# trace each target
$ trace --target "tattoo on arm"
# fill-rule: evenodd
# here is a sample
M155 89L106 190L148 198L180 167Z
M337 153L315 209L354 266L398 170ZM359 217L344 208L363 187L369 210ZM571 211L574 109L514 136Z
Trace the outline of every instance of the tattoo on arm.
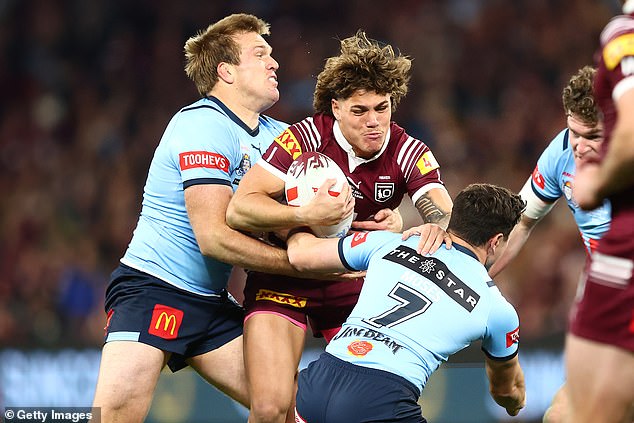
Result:
M424 194L416 201L415 206L419 212L425 223L434 223L446 229L450 217L450 213L445 212L438 207L429 196L429 193Z

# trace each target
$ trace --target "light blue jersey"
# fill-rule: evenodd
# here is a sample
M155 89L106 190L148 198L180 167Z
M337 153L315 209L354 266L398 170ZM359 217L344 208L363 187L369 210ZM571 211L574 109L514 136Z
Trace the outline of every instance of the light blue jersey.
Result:
M517 352L519 339L519 321L515 309L504 298L472 251L455 244L449 251L443 247L426 257L415 252L419 237L412 237L405 241L401 241L401 234L377 231L354 234L340 240L339 249L341 261L352 270L368 270L358 302L341 329L325 349L328 353L356 365L383 370L399 375L411 382L422 391L430 375L451 355L477 340L482 340L482 348L489 357L504 360L512 358Z
M563 196L566 200L569 208L573 214L586 248L590 252L595 248L598 241L609 228L611 216L611 207L609 201L605 200L602 206L592 211L581 210L572 197L572 185L574 180L575 170L574 154L569 139L569 129L563 129L551 142L541 155L533 172L531 180L532 189L536 196L546 203L553 203Z
M260 116L258 128L250 130L241 120L215 97L202 99L180 110L170 121L154 154L144 189L142 208L139 220L131 241L121 263L154 276L181 289L203 295L214 295L226 287L232 266L202 255L194 235L185 207L184 188L199 184L220 184L230 186L235 191L243 175L261 156L275 137L283 131L288 125L265 116Z

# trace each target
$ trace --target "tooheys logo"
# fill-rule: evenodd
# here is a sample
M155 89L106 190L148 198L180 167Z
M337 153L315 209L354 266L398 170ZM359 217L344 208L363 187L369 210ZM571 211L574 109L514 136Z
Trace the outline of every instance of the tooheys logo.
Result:
M228 173L229 173L229 161L227 158L220 154L203 151L193 151L189 152L184 152L179 154L180 170L186 170L194 168L204 168L219 169Z
M161 304L156 304L153 311L152 317L148 331L151 334L164 339L173 339L177 338L179 329L182 322L183 315L183 311Z
M297 159L302 153L301 147L294 134L289 130L291 129L286 129L284 132L274 139L275 142L279 144L282 148L290 154L293 160Z
M545 181L543 177L539 171L538 167L536 166L532 174L532 180L535 184L537 186L541 189L545 189Z
M519 342L519 327L516 328L516 329L506 334L506 348L508 348L512 345Z

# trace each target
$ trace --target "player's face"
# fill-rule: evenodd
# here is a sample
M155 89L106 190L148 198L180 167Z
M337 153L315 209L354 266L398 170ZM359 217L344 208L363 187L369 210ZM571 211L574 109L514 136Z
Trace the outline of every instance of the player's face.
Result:
M590 161L597 161L600 156L600 151L603 140L603 125L601 121L595 126L585 123L574 115L572 114L567 116L567 125L570 131L569 136L570 141L574 156L575 162L577 166Z
M357 156L368 159L380 151L385 141L391 119L391 103L389 94L380 94L358 90L351 97L344 99L332 100L332 111L346 140L351 144Z
M250 32L235 35L235 39L241 47L240 64L234 67L236 72L235 83L239 84L243 96L249 102L249 106L255 111L259 113L269 108L279 100L279 93L276 72L279 67L278 63L271 55L272 49L262 36L256 33Z

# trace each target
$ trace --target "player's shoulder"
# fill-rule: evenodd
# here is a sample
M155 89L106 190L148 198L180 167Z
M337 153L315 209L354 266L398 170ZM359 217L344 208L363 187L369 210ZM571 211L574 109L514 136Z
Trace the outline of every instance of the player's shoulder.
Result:
M600 38L601 45L604 46L614 40L624 35L634 33L634 17L630 15L617 15L610 20L601 33Z
M570 142L570 131L568 128L564 128L552 139L544 151L556 157L569 155L573 151Z
M548 168L552 168L555 173L558 169L574 160L570 139L570 132L568 128L565 128L555 136L544 150L539 159L538 166L541 172L545 172Z
M279 134L287 128L288 128L289 124L283 121L275 119L267 115L263 114L259 116L259 123L261 126Z
M319 113L312 116L309 116L295 123L288 127L288 131L293 133L296 138L306 145L308 151L319 151L323 140L329 138L332 134L332 130L334 122L334 118L322 113Z

